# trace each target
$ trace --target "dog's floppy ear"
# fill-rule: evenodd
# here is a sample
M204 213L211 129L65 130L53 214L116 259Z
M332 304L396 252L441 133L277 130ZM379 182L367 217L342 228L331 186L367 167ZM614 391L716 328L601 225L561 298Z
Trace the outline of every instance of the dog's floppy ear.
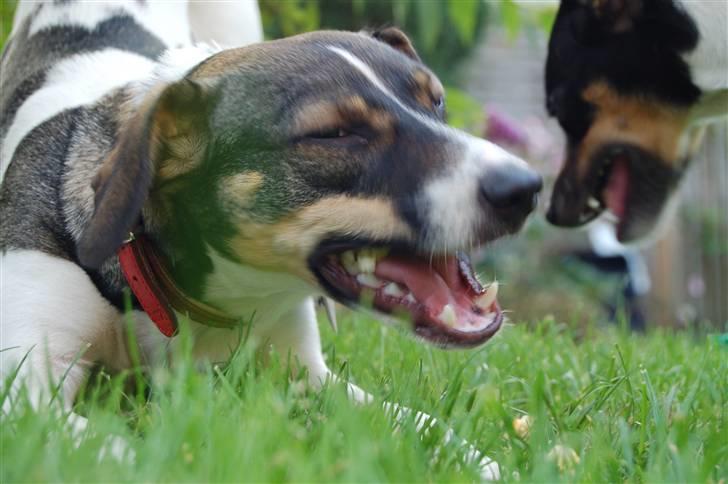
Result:
M175 173L168 166L173 160L175 153L175 145L191 146L201 151L200 143L189 142L188 138L198 139L202 124L206 126L207 96L203 87L192 81L185 79L163 87L149 94L134 114L122 124L116 144L103 162L92 184L95 196L95 206L93 214L77 242L77 256L82 265L89 268L97 268L119 248L139 219L142 207L156 178Z
M421 61L413 46L410 40L403 31L395 27L388 27L371 33L372 37L389 45L414 60Z

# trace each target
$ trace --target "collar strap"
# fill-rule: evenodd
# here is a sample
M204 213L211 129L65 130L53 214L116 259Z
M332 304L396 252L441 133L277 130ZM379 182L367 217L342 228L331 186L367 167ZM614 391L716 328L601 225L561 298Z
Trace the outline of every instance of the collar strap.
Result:
M133 293L146 313L165 336L172 337L177 333L178 325L176 313L180 313L201 324L214 327L231 328L238 326L239 320L231 317L212 307L188 297L175 283L168 270L163 258L149 238L142 234L138 235L130 234L129 238L118 251L118 257L123 274Z

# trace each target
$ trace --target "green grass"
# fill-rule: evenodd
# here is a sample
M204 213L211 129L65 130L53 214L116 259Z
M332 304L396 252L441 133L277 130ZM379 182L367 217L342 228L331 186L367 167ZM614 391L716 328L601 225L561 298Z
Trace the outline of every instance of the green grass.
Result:
M395 330L387 329L363 316L351 315L341 321L338 335L324 330L325 350L330 365L379 397L431 412L498 461L505 480L544 481L723 482L728 474L728 351L710 339L658 331L641 337L616 330L588 329L577 342L566 327L547 320L531 327L520 325L506 327L496 339L476 351L443 351L422 346ZM47 411L33 412L21 397L12 403L12 410L1 418L1 481L359 481L472 481L478 477L474 466L460 466L458 449L447 447L434 459L437 434L420 440L410 422L393 434L390 420L376 405L357 407L348 402L340 385L333 385L317 394L288 379L286 367L277 357L264 368L253 355L241 351L227 367L195 369L189 358L182 357L174 370L159 370L149 399L125 388L120 377L96 376L102 383L89 385L77 411L89 416L91 433L76 449L68 429ZM123 436L137 454L132 464L97 457L105 436L111 434ZM559 467L551 451L557 444L574 450L579 462ZM513 420L526 413L534 419L529 435L521 437L514 429Z

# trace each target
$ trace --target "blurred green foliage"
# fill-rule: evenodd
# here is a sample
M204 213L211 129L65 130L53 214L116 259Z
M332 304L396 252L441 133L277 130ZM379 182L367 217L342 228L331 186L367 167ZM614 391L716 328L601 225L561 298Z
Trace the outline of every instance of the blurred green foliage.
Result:
M446 79L453 63L468 54L483 30L492 7L490 3L479 0L450 0L428 1L406 0L288 0L261 0L260 4L266 33L269 38L288 36L318 28L350 30L375 29L393 25L402 28L410 37L423 60Z
M507 33L509 38L513 40L524 30L529 31L536 29L540 30L548 34L554 22L557 10L554 5L545 5L541 2L534 2L527 4L516 4L514 0L500 0L499 4L500 8L500 21Z
M0 49L4 46L6 40L9 35L12 28L13 16L15 10L16 2L15 0L0 0Z

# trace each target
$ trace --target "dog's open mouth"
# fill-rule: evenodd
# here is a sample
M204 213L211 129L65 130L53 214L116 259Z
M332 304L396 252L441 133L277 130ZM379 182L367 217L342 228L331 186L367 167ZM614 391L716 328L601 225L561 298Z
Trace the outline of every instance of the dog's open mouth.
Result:
M591 184L591 189L580 217L580 223L585 223L595 218L608 210L616 220L618 234L622 231L628 218L631 184L631 154L624 146L610 146L600 152L592 161Z
M419 336L437 345L465 347L482 344L495 334L501 326L503 315L497 301L498 284L494 282L485 287L478 281L468 257L464 254L448 255L423 255L403 247L363 247L359 244L329 244L320 248L311 260L311 266L321 283L336 299L345 304L359 304L411 322L413 331Z
M607 211L612 215L616 228L617 238L621 241L630 241L642 237L651 230L669 195L676 185L682 174L682 170L673 168L668 164L636 146L621 144L605 146L592 160L590 174L585 185L590 188L580 215L580 224L585 223Z

